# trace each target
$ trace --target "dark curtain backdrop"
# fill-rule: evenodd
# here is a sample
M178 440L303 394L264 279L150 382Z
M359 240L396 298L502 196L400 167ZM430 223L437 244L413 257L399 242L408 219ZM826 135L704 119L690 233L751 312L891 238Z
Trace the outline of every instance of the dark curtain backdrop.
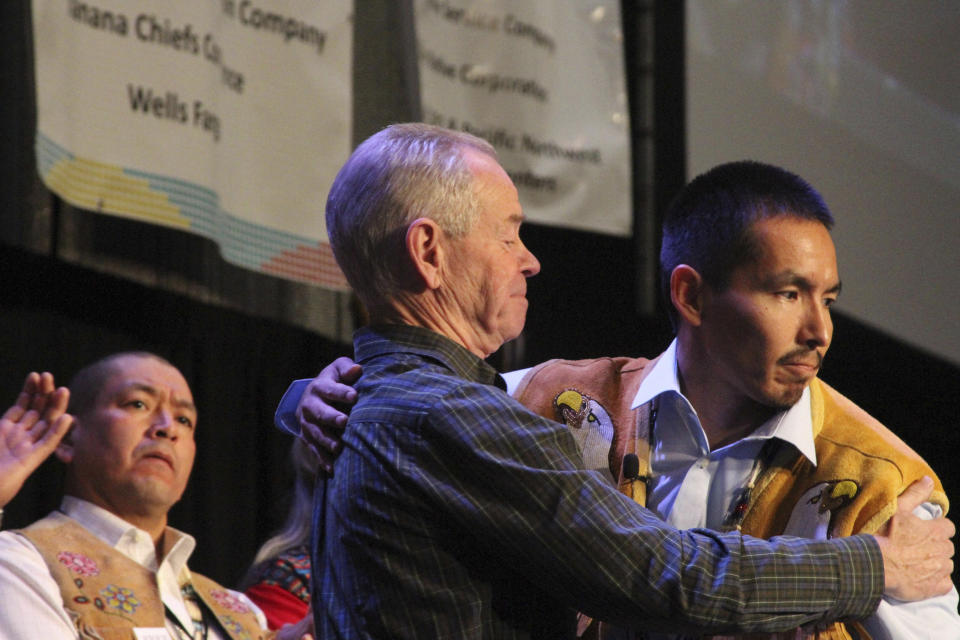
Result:
M4 54L0 75L0 325L0 407L13 400L28 370L51 370L63 384L81 366L107 353L128 349L153 350L179 366L191 384L199 409L198 458L187 494L170 516L173 525L195 534L200 544L191 566L227 584L236 584L258 546L282 522L291 476L285 460L290 441L271 426L274 407L291 378L312 376L324 363L349 351L350 304L290 288L286 283L223 265L211 243L190 235L58 206L37 179L33 150L34 113L28 0L0 3L0 37ZM648 283L655 281L657 215L684 181L683 62L683 3L622 1L632 126L636 234L632 240L530 225L524 238L543 264L543 272L529 283L530 311L525 335L491 358L498 366L526 366L548 358L627 354L654 356L672 337ZM835 339L822 376L894 430L929 460L941 475L951 498L960 494L960 473L952 456L960 449L960 369L837 313ZM416 118L416 79L402 45L410 39L406 2L358 0L356 13L354 139L359 141L387 123ZM5 512L4 528L22 526L57 506L62 470L51 460L40 470ZM327 333L305 329L300 317L326 314ZM84 260L73 260L73 247L83 251ZM116 272L102 267L123 262Z

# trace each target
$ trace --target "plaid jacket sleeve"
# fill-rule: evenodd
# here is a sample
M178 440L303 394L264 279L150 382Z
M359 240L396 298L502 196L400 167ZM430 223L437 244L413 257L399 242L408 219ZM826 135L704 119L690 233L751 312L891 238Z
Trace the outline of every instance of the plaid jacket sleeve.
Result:
M723 534L702 530L677 531L612 488L600 476L583 470L572 438L565 428L532 414L494 387L467 383L438 399L422 422L416 463L408 469L442 512L454 519L465 532L475 532L476 544L528 576L532 575L591 617L618 623L694 630L767 631L792 628L813 621L865 616L876 609L883 586L882 560L871 537L853 537L823 542L788 537L765 541L734 533Z

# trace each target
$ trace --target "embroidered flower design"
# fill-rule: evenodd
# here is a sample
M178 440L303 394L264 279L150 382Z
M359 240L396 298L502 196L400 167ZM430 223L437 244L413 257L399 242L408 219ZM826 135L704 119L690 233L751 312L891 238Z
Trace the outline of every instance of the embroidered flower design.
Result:
M131 589L124 587L120 587L110 584L100 592L104 597L108 606L131 615L141 604Z
M219 589L210 591L210 595L218 604L226 609L242 614L249 613L251 609L235 595L225 590Z
M69 551L61 551L57 556L58 560L70 570L82 576L95 576L100 573L99 569L95 561L83 554Z
M243 640L251 640L248 632L244 629L240 623L235 620L230 616L223 616L218 618L223 625L224 628Z

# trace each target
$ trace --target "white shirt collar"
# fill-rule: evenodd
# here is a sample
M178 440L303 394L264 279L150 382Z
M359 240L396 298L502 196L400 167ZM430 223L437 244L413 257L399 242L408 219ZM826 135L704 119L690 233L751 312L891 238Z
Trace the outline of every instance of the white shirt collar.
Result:
M102 541L153 572L158 570L155 546L149 534L110 512L92 503L66 494L61 502L61 511L76 521ZM186 568L186 564L196 545L194 537L168 526L164 535L173 536L173 544L161 563L170 567L174 575L180 575Z
M817 464L814 442L809 384L804 390L800 399L789 409L773 416L753 432L747 439L765 439L775 437L794 445L813 465ZM680 390L676 355L677 347L676 337L667 349L655 362L650 372L641 383L631 405L632 410L662 394L672 392L689 405L689 402Z
M677 340L674 339L663 354L656 360L649 374L643 379L631 405L631 409L635 409L663 393L672 391L685 399L680 390L677 372L677 361L676 356Z

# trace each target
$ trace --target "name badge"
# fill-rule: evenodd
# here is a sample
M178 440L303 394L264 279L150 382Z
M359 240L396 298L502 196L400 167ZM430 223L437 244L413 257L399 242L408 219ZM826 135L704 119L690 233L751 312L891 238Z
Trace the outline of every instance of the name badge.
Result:
M166 629L167 628L151 628L141 627L139 628L134 628L133 630L136 640L171 640L171 637Z

